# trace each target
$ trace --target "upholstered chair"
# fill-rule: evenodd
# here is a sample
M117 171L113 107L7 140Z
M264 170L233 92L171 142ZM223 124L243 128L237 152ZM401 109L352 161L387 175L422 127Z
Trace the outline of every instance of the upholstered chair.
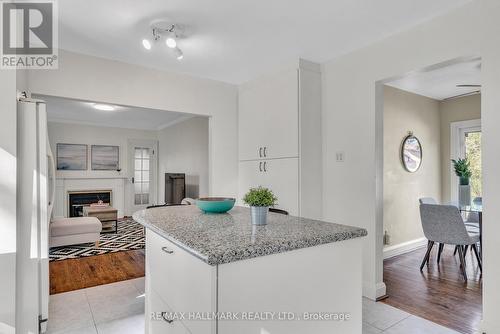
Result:
M420 207L421 222L425 237L428 239L428 244L427 251L420 267L421 272L426 263L428 264L431 251L435 243L446 244L458 246L458 251L460 259L460 267L464 280L467 280L465 264L465 246L471 246L475 253L481 272L482 270L482 265L476 245L479 241L479 234L468 232L461 215L457 207L450 205L421 204Z

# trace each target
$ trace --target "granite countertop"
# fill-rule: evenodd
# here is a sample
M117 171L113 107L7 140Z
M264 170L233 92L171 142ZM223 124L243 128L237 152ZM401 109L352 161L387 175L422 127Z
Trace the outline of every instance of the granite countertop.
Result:
M308 247L366 236L366 229L274 213L269 213L267 226L255 226L251 224L250 209L242 207L235 207L226 214L205 214L193 205L181 206L160 207L135 212L133 217L136 221L199 258L210 265L216 265Z

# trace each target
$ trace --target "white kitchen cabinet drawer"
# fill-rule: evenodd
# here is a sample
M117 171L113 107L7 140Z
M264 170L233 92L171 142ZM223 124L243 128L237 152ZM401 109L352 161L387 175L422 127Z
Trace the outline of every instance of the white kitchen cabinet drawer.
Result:
M149 323L149 334L190 334L189 330L182 323L179 319L173 319L173 312L159 296L153 290L148 297L150 305L150 310L151 314L147 315L151 319Z
M216 267L209 265L181 248L161 237L154 232L147 230L146 235L146 251L147 261L149 268L151 289L160 296L169 307L176 312L215 312L215 299L214 297L216 289ZM187 328L194 334L203 333L211 333L212 329L212 322L208 321L193 321L185 320L184 322Z
M299 124L298 117L298 74L297 69L291 69L269 77L261 78L255 81L242 85L239 91L239 160L268 159L290 157L297 157L299 152L298 143L299 139L298 130Z

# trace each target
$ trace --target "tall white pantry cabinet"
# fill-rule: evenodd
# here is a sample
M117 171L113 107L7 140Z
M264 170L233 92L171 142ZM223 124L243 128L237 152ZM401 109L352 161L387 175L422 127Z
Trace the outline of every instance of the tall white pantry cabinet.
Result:
M311 218L321 218L322 212L322 152L321 123L321 78L320 65L300 59L296 64L288 69L247 82L239 87L239 202L251 187L262 186L270 188L278 198L277 208L283 209L293 215Z

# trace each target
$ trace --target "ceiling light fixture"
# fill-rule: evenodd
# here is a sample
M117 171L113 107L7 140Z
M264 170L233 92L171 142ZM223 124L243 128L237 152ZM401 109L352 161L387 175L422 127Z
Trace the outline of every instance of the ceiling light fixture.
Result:
M147 50L150 50L152 45L151 46L151 42L147 39L143 39L142 42L143 47Z
M151 27L152 36L152 40L148 39L143 39L142 42L143 47L147 50L150 50L153 46L153 44L159 41L163 38L165 39L165 43L168 48L174 49L174 53L177 59L180 60L184 57L182 50L178 46L179 30L181 30L178 25L172 24L165 24L157 23Z
M177 44L176 40L174 38L170 37L169 36L166 40L166 45L170 48L176 48Z
M104 104L94 104L93 107L98 110L105 111L114 111L115 109L115 107L110 105Z
M178 49L180 48L176 48L174 49L175 55L177 60L182 60L184 56L182 50Z

